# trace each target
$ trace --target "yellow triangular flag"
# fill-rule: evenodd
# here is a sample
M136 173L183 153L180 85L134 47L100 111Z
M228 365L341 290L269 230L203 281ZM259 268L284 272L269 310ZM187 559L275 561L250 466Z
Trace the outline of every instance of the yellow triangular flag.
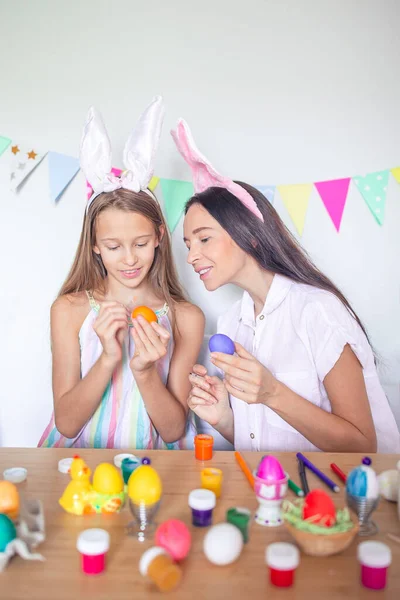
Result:
M314 185L310 184L304 184L282 185L278 186L277 188L284 204L287 209L292 220L300 236L302 235L304 226L305 218L311 193Z
M400 167L396 167L396 168L391 169L391 172L394 177L395 177L396 181L400 184Z
M150 181L149 185L148 186L148 190L149 188L151 192L155 192L154 191L157 186L159 182L159 177L155 177L154 175Z

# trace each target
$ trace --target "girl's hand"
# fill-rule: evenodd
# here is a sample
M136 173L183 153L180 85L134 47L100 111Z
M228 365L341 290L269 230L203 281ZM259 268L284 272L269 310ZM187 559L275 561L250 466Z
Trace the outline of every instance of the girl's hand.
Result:
M209 376L205 367L201 365L194 365L193 372L188 376L192 387L188 400L188 405L191 410L202 419L214 427L215 427L226 419L228 414L231 410L229 402L229 396L222 380L216 376Z
M103 354L111 363L116 365L122 358L122 346L128 327L128 311L123 305L117 302L106 301L101 304L99 313L93 325L93 329L100 339L103 349Z
M265 367L239 344L235 341L236 356L215 352L211 354L211 360L213 364L223 370L225 374L224 380L227 391L231 394L249 404L261 403L267 405L269 400L275 393L277 381L266 367Z
M130 367L133 374L143 372L150 368L160 359L166 355L170 338L170 333L156 322L148 323L141 315L137 319L133 319L133 326L131 330L131 334L135 343L135 353L130 362Z

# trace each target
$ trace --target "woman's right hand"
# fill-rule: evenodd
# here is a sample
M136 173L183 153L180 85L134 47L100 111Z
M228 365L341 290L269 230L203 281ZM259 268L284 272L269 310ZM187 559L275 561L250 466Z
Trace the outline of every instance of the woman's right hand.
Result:
M117 302L106 301L101 304L99 313L93 325L93 329L99 338L103 348L103 355L111 364L116 366L122 358L122 345L126 334L128 330L128 311L123 305Z
M208 376L206 367L196 364L193 368L193 372L188 376L192 387L188 400L188 406L198 417L215 427L226 419L231 410L229 399L229 395L222 380L216 376Z

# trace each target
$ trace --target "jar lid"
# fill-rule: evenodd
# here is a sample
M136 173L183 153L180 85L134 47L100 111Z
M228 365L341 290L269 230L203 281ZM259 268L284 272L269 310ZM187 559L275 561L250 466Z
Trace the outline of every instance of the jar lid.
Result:
M391 564L392 556L390 547L381 542L370 541L366 541L358 544L357 554L359 562L368 567L381 568L387 567Z
M156 546L154 546L145 551L141 557L139 564L139 570L142 576L146 576L150 565L153 560L158 556L162 554L168 554L168 552L163 548Z
M130 459L134 461L140 462L140 459L134 455L129 453L122 453L114 456L114 464L117 468L121 468L122 462L125 459Z
M206 489L196 489L189 492L188 503L190 508L197 510L208 510L213 509L216 505L216 496L214 492L210 490Z
M266 549L265 557L267 565L273 569L282 570L292 570L298 567L300 560L300 554L298 549L295 545L288 543L271 543Z
M108 532L99 528L91 528L80 533L77 540L77 548L79 552L85 555L95 556L106 553L109 549L110 545L110 537Z
M206 434L199 434L194 437L194 443L197 444L209 446L207 445L213 445L214 439L212 435Z
M64 473L68 473L70 468L73 461L73 458L63 458L65 459L61 459L58 463L58 468L59 472Z
M4 470L3 475L4 479L9 481L13 483L20 483L26 480L27 476L27 470L26 468L18 467L15 467Z

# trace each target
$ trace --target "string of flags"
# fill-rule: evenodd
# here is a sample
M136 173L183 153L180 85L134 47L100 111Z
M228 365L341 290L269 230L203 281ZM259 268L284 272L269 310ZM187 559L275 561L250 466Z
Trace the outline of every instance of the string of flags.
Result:
M382 226L384 222L386 197L390 175L400 184L400 166L362 175L332 180L309 183L282 185L262 185L256 186L272 204L277 190L299 235L302 235L311 194L315 188L335 228L339 232L351 181L355 185L377 223ZM35 146L27 146L9 138L0 136L0 156L2 161L6 160L9 166L9 178L10 189L16 192L36 167L47 158L50 196L53 202L57 203L80 169L79 160L74 157L51 151L46 151ZM185 204L194 192L192 182L164 178L153 177L148 187L153 191L160 185L164 203L165 216L171 232L175 229L183 213ZM91 197L92 189L88 181L86 187L87 197ZM112 172L117 176L121 174L121 169L113 168Z

